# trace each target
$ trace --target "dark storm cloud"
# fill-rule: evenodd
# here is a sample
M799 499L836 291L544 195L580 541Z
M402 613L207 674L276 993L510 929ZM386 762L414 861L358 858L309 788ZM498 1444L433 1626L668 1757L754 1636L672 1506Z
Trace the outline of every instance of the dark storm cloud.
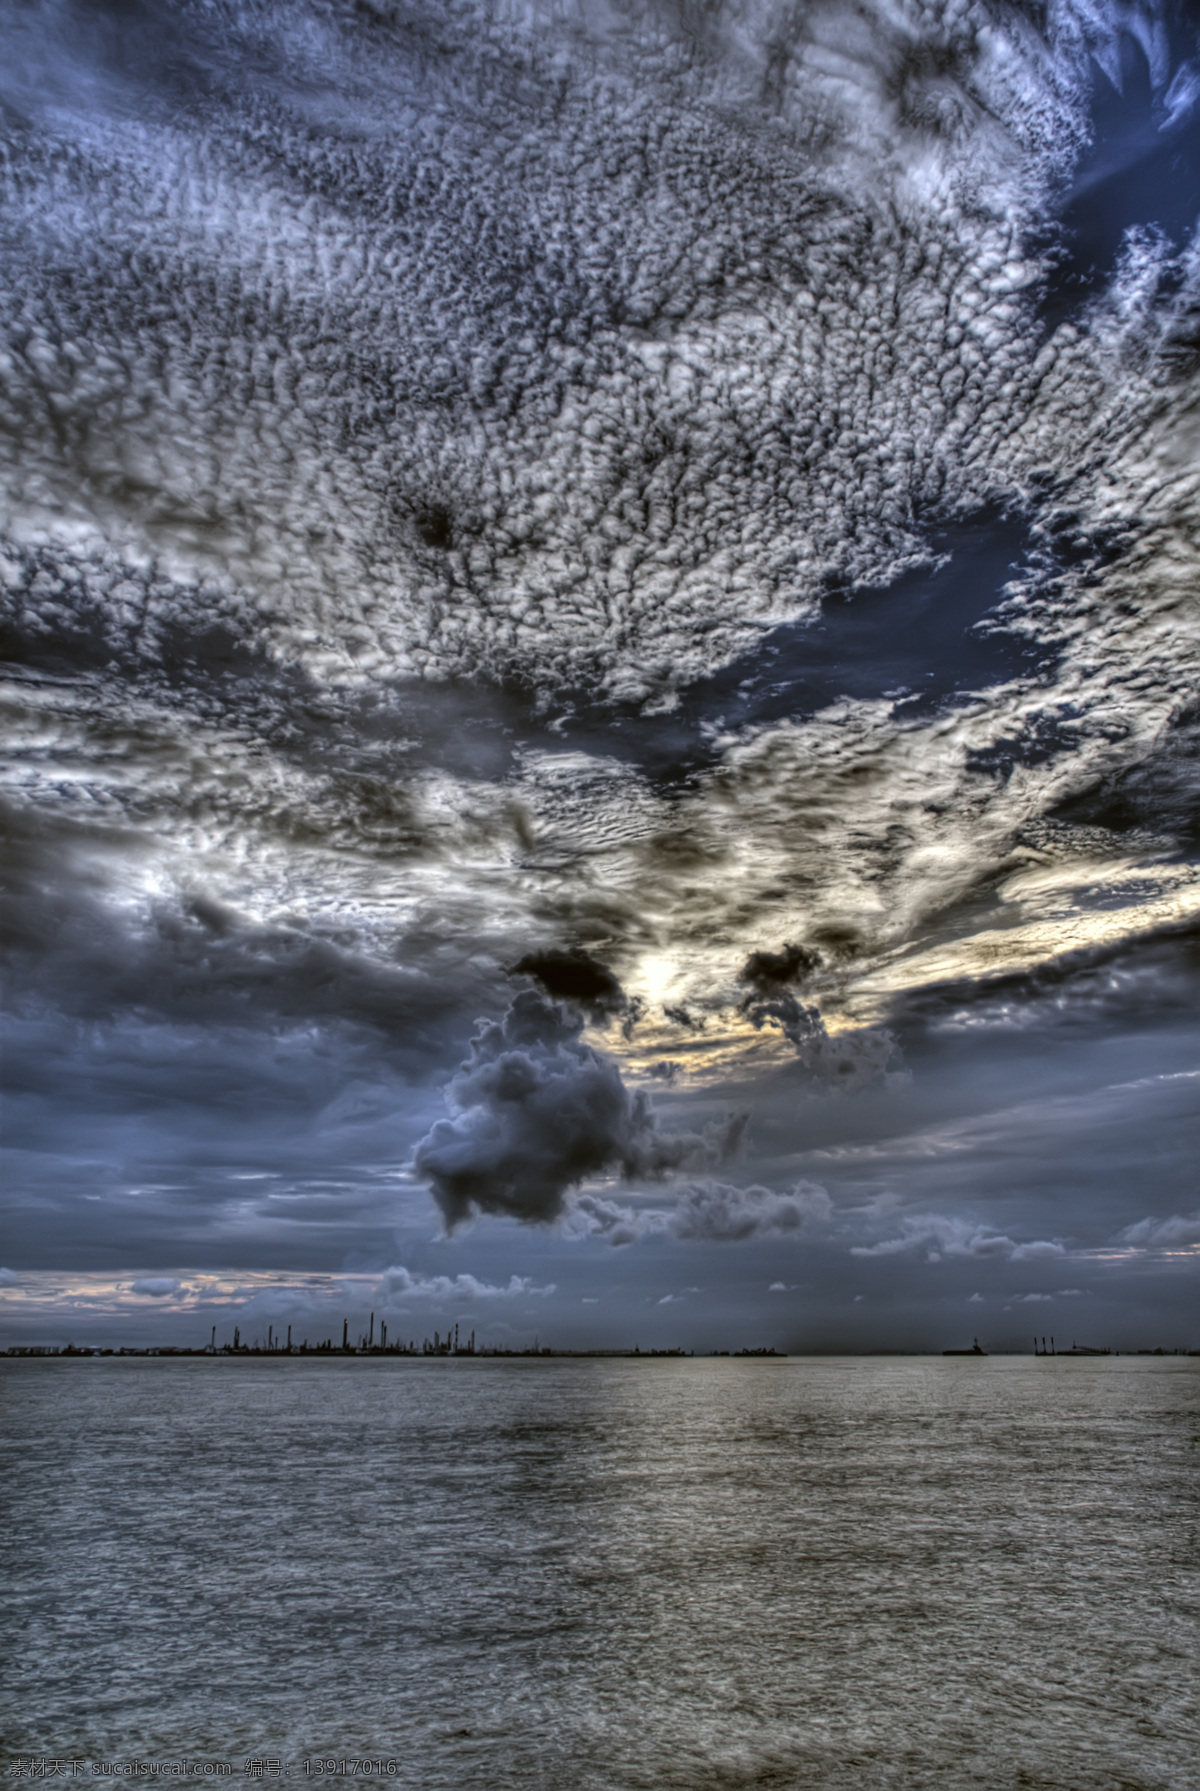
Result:
M742 1001L741 1009L758 1031L769 1022L777 1025L785 1037L803 1053L827 1038L826 1030L817 1007L805 1007L792 993L788 985L803 982L821 963L819 955L788 943L779 952L757 951L748 958L740 973L742 981L750 984L753 992Z
M825 1029L819 1011L814 1007L805 1007L787 991L767 999L750 997L742 1006L742 1010L759 1031L768 1021L778 1025L784 1036L800 1049L825 1036Z
M146 894L135 904L129 900L119 872L141 856L137 840L119 832L46 825L27 815L0 812L7 881L5 912L9 1001L23 1012L56 1009L91 1022L133 1015L182 1025L251 1030L306 1023L366 1028L411 1071L434 1067L448 1047L447 1029L471 995L465 974L434 980L424 965L391 963L345 925L315 923L301 916L260 921L199 890ZM452 950L442 954L443 970L459 958Z
M470 1057L449 1084L445 1095L456 1116L438 1122L415 1149L415 1173L427 1178L449 1229L477 1211L545 1223L561 1215L568 1190L586 1178L617 1170L628 1178L662 1178L693 1163L716 1160L731 1148L741 1130L736 1124L706 1135L664 1132L659 1128L645 1091L629 1092L615 1062L582 1041L583 1019L577 1012L531 991L517 996L501 1021L484 1023L472 1041Z
M891 1033L881 1028L863 1028L831 1038L818 1008L804 1005L786 989L768 996L750 996L742 1003L741 1010L758 1031L768 1024L776 1026L795 1048L800 1061L811 1074L825 1082L848 1089L857 1088L886 1072L897 1045Z
M820 965L820 955L795 944L786 944L777 952L760 950L751 954L741 970L741 980L750 984L760 998L772 995L784 986L803 982L808 975Z
M613 1013L626 1008L627 999L617 979L610 970L580 946L567 950L550 948L525 954L512 968L510 974L531 976L556 1000L574 1002L600 1013Z
M201 865L166 863L160 845L131 829L18 814L5 832L7 1236L22 1260L60 1257L67 1240L78 1261L184 1261L233 1247L253 1261L262 1247L289 1260L342 1252L350 1235L386 1248L403 1198L394 1172L432 1116L420 1086L445 1075L457 1058L463 1030L491 993L470 962L481 941L418 924L407 929L407 962L369 921L295 905L263 915L260 890L243 882L238 906L204 889L212 874Z

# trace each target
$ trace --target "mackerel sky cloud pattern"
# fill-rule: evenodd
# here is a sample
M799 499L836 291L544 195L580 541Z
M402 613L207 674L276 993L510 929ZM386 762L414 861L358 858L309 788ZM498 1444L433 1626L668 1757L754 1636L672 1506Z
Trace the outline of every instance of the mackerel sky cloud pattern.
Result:
M617 1326L676 1286L675 1257L706 1285L655 1323L772 1324L780 1343L923 1339L945 1300L1055 1294L1068 1255L1094 1263L1106 1324L1187 1305L1194 1211L1200 447L1200 36L1189 8L1163 0L895 0L612 5L235 0L30 0L6 14L0 63L0 556L10 1161L6 1256L15 1274L126 1272L140 1311L165 1311L191 1269L380 1274L400 1260L432 1306L484 1286L537 1294L537 1324ZM13 1324L54 1324L63 1282Z

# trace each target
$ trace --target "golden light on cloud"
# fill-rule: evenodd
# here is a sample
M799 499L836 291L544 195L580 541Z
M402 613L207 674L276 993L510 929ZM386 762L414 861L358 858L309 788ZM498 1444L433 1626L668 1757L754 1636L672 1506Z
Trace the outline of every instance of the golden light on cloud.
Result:
M936 984L1031 972L1071 953L1101 951L1200 919L1200 872L1192 865L1131 864L1097 867L1093 880L1082 881L1078 865L1019 872L998 888L1003 925L978 927L964 936L904 947L848 988L847 1008L862 1020L875 1016L898 994Z

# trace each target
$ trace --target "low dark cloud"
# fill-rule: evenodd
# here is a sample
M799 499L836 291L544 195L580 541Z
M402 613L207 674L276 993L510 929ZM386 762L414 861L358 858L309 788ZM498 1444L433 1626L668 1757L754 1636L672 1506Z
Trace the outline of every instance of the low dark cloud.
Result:
M561 1215L568 1190L587 1178L616 1171L628 1178L659 1179L694 1163L714 1160L734 1146L741 1129L738 1122L709 1135L664 1132L658 1124L645 1091L630 1092L615 1062L581 1040L583 1017L571 1008L529 990L517 996L501 1021L483 1023L471 1044L471 1056L447 1086L446 1097L455 1117L438 1122L417 1146L413 1160L416 1173L428 1179L448 1229L453 1229L477 1211L545 1224Z
M777 953L763 950L752 953L740 971L740 981L751 984L751 992L742 999L740 1010L758 1031L771 1024L793 1045L803 1065L818 1081L847 1089L856 1088L884 1073L897 1048L892 1034L881 1028L861 1028L831 1037L817 1005L805 1005L791 990L812 978L823 967L820 953L788 942Z
M703 1032L705 1024L704 1017L696 1015L683 1006L664 1005L663 1010L664 1017L673 1024L689 1032Z
M554 1000L574 1002L600 1014L618 1013L628 1007L627 999L618 980L606 966L580 946L568 950L552 948L526 953L512 968L511 975L530 975Z
M161 873L153 843L124 829L41 819L0 802L0 838L5 854L4 912L8 1001L19 1013L59 1012L93 1024L129 1019L241 1031L304 1026L364 1029L411 1074L434 1071L446 1061L464 1004L472 999L470 974L463 962L475 941L408 940L407 962L399 962L374 930L293 909L265 917L223 899L189 877L174 885ZM126 884L135 866L147 874L133 900Z
M763 1236L794 1237L812 1225L828 1221L833 1205L824 1187L803 1181L783 1193L755 1185L744 1187L707 1180L689 1183L680 1190L670 1216L670 1229L677 1239L709 1242L740 1242Z
M1097 1028L1163 1025L1193 1011L1200 996L1200 924L1192 917L1146 928L1140 933L1047 956L1027 969L932 982L897 995L890 1005L889 1021L912 1038L923 1029L954 1029L972 1025L1018 1026L1027 1031L1093 1031ZM1155 876L1154 867L1147 866L1147 882Z
M851 1254L860 1257L895 1256L909 1251L924 1250L929 1261L936 1261L943 1257L997 1258L1018 1262L1062 1258L1068 1252L1060 1239L1029 1239L1017 1241L983 1222L948 1213L926 1213L905 1217L897 1234L873 1244L851 1246Z
M827 1035L818 1008L804 1006L789 991L764 998L749 998L742 1005L742 1010L758 1030L768 1023L776 1024L786 1037L800 1049Z
M795 1048L797 1056L807 1071L823 1084L853 1090L885 1073L896 1052L896 1042L892 1034L884 1028L860 1028L831 1036L817 1007L803 1005L789 990L767 996L746 998L740 1009L758 1031L768 1024L776 1026Z
M741 1008L758 1031L769 1022L774 1023L797 1048L807 1047L826 1035L818 1008L801 1004L788 986L803 982L821 963L818 955L794 944L785 944L779 952L757 951L751 954L742 968L739 979L750 984L753 992L742 1001Z
M1166 1249L1175 1248L1184 1249L1200 1245L1200 1209L1189 1215L1176 1214L1166 1218L1147 1218L1125 1227L1119 1235L1121 1242L1140 1247Z
M572 1217L589 1233L616 1247L626 1245L646 1237L667 1235L679 1241L730 1244L768 1238L795 1239L830 1220L834 1206L825 1188L805 1180L782 1192L758 1185L741 1186L707 1178L688 1180L673 1191L670 1206L638 1207L604 1196L581 1194L571 1202Z
M802 983L822 963L819 954L794 944L785 944L779 952L760 950L751 954L742 968L741 980L750 984L759 996L769 996L784 986Z

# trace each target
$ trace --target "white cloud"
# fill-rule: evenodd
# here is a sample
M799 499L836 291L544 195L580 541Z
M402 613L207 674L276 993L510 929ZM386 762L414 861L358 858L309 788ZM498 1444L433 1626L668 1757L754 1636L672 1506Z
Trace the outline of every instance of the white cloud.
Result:
M696 1181L681 1189L667 1219L672 1234L679 1239L715 1242L745 1241L753 1237L798 1235L829 1220L833 1205L825 1189L814 1183L799 1182L783 1193L758 1186L743 1187L711 1181Z
M1161 1248L1186 1247L1200 1242L1200 1210L1190 1216L1174 1215L1164 1219L1148 1217L1127 1227L1118 1234L1120 1242L1144 1248Z
M727 659L763 625L811 606L827 570L879 577L919 547L911 516L922 504L965 505L1024 468L1063 411L1098 428L1094 369L1066 340L1043 368L1026 292L1041 270L1020 237L1084 129L1087 61L1064 16L1052 69L1034 34L999 30L980 1L920 17L880 1L858 9L849 35L841 6L757 8L753 21L714 23L701 56L663 53L673 28L660 8L626 8L613 35L581 7L570 17L466 6L439 20L439 56L418 81L404 32L374 30L370 79L355 39L321 9L321 58L306 74L323 99L313 133L290 12L255 9L253 67L272 104L226 73L201 129L104 117L103 88L89 83L86 107L33 108L50 145L9 194L8 226L24 257L24 309L44 326L31 337L14 330L9 398L23 425L8 477L45 538L63 492L73 499L73 578L51 594L30 578L23 596L37 615L90 603L113 631L145 640L200 613L227 617L320 677L519 670L547 684L598 674L619 694L653 698ZM271 305L270 374L246 388L237 343L250 304ZM100 270L110 301L82 325L51 276L74 265ZM539 82L493 77L546 59L559 70L552 103ZM639 167L671 180L672 205L647 205ZM330 146L350 142L358 174L335 187ZM240 153L247 110L267 134L261 158ZM771 89L781 128L763 138L762 92ZM200 307L185 286L195 267L213 270ZM137 501L116 470L137 465ZM153 253L152 283L131 272Z
M886 1257L926 1248L927 1260L938 1261L945 1257L993 1258L1016 1261L1060 1257L1066 1254L1065 1246L1054 1240L1037 1240L1019 1243L984 1223L951 1215L931 1213L904 1217L899 1235L872 1244L851 1246L851 1255L866 1257Z
M179 1292L183 1285L180 1281L165 1277L149 1277L136 1280L130 1284L130 1292L140 1295L155 1298L163 1298Z
M441 1301L456 1299L488 1300L547 1297L556 1292L555 1284L536 1285L531 1278L512 1274L506 1283L494 1284L483 1281L468 1273L461 1273L452 1277L444 1275L429 1276L413 1272L402 1266L394 1266L385 1271L377 1284L379 1299L392 1301L410 1299Z
M670 1207L635 1207L588 1193L577 1196L572 1203L569 1224L574 1228L601 1237L612 1245L626 1245L649 1235L667 1235L678 1240L729 1244L764 1237L798 1237L830 1220L833 1205L825 1189L805 1180L782 1192L755 1185L741 1186L709 1180L695 1180L680 1186Z

